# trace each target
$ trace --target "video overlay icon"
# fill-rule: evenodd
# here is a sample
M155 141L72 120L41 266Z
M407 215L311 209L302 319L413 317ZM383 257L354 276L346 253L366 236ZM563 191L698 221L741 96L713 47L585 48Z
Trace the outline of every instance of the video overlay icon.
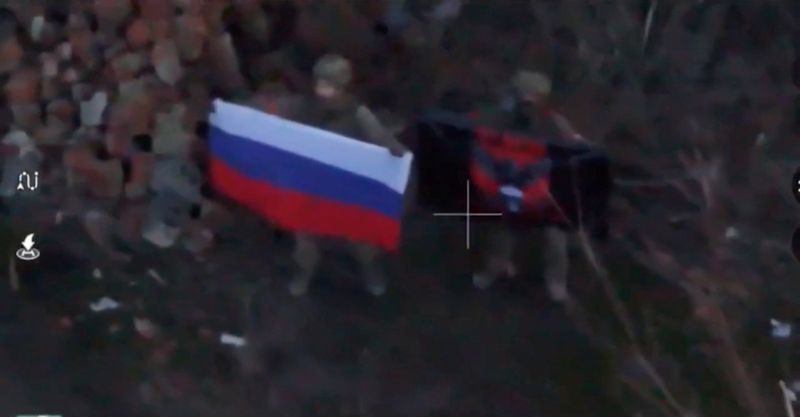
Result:
M21 244L23 246L16 253L17 258L24 261L31 261L37 259L40 255L40 251L34 247L35 243L33 239L35 234L28 234Z

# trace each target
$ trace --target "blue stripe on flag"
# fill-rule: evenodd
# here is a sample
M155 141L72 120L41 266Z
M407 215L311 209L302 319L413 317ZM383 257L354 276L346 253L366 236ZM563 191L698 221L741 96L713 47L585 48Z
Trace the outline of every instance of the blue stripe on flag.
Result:
M403 196L380 182L311 159L242 137L231 134L215 126L211 126L209 134L210 150L213 157L223 162L233 169L254 180L263 181L284 189L291 190L345 204L349 204L373 210L393 218L400 218L403 205Z

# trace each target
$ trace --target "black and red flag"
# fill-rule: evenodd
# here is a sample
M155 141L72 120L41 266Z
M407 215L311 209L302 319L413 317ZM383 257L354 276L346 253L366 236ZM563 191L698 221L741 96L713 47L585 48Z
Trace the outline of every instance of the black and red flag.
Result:
M608 157L603 151L583 142L579 143L530 137L520 133L481 125L465 115L444 111L433 111L422 117L406 136L407 144L414 150L417 167L418 201L422 206L437 212L465 212L469 187L470 212L501 212L503 217L478 217L484 221L502 221L517 227L542 226L556 226L571 230L581 225L595 235L605 235L608 202L612 184Z

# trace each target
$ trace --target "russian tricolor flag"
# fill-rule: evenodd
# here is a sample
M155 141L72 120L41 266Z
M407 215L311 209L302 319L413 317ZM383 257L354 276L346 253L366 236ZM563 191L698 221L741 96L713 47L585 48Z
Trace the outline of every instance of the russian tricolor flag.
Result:
M323 130L297 123L242 106L216 100L210 119L210 177L215 189L258 213L279 227L291 231L338 237L368 243L394 252L399 246L404 194L407 185L413 156L409 153L400 158L394 157L384 148Z

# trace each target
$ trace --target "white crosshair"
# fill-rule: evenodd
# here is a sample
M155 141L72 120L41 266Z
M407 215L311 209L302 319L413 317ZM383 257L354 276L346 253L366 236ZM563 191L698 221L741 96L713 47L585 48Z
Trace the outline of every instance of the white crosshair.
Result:
M470 248L470 225L471 217L481 217L502 216L502 213L474 213L470 211L470 183L468 179L466 182L467 199L466 204L466 212L462 213L434 213L433 216L446 217L466 217L466 247L468 251Z

